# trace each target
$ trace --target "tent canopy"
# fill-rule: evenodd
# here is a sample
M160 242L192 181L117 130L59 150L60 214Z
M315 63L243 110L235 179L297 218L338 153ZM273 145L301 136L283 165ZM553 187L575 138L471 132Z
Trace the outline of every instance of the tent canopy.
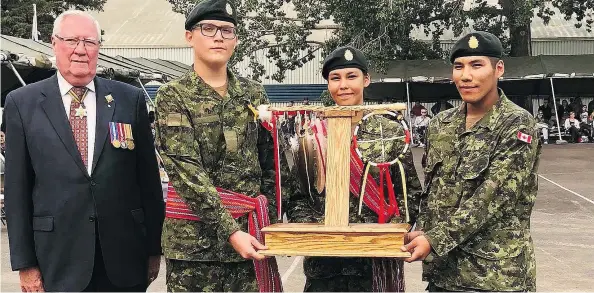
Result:
M1 35L2 46L0 55L2 80L2 99L9 92L21 86L20 82L10 66L12 64L26 84L49 77L54 74L56 68L54 55L51 44L4 35ZM138 81L145 83L154 80L165 82L182 74L184 66L189 70L189 66L180 63L161 60L154 60L142 58L133 58L141 61L129 59L122 57L113 57L100 53L97 66L97 75L105 78L117 80L133 84L139 86Z
M574 55L552 56L541 55L528 57L504 57L505 71L504 76L499 80L499 85L508 96L546 95L551 95L550 77L552 78L555 86L555 94L561 96L594 96L594 55ZM459 98L459 94L451 80L452 65L445 60L404 60L389 62L388 69L385 73L371 70L372 83L366 90L366 95L372 99L407 98L406 84L408 83L410 98L414 100L433 100Z

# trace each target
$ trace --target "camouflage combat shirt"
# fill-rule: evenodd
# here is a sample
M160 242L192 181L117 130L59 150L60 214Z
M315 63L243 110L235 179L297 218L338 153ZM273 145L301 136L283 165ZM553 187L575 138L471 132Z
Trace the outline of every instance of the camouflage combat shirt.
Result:
M306 257L304 261L304 273L309 278L327 278L342 275L367 276L372 274L372 265L371 258L343 258L321 257ZM312 186L311 196L305 189L294 193L290 196L287 211L287 216L290 222L303 223L323 223L324 219L325 199L325 192L318 194ZM396 137L403 134L401 124L388 115L376 115L371 117L361 125L358 134L358 141L365 141ZM416 222L421 197L422 187L413 162L413 155L409 147L401 159L405 173L407 193L407 204L410 218L408 223L412 225ZM387 140L384 144L385 157L381 158L382 152L380 143L357 143L364 157L379 162L388 162L397 157L403 149L402 144L397 144L395 140ZM389 219L389 223L405 223L405 206L403 194L403 187L400 170L398 164L394 164L389 167L400 215ZM359 198L351 194L349 200L349 223L378 223L378 215L364 204L360 216L358 212ZM379 173L377 167L371 167L369 172L379 185ZM386 203L388 202L388 195L387 190L384 194ZM296 170L297 174L304 170ZM380 123L382 127L380 134Z
M530 217L537 192L537 171L540 152L540 146L535 125L535 119L529 113L512 102L500 90L500 99L489 112L470 129L466 131L465 120L466 107L464 103L459 107L447 110L434 117L429 124L424 164L426 186L418 224L422 227L432 247L432 252L424 262L423 271L424 279L441 288L449 290L473 290L502 291L535 290L535 260L530 228Z
M269 210L275 211L273 156L273 147L271 135L254 118L254 114L246 105L258 106L269 102L263 87L258 83L239 77L228 71L228 91L226 96L222 97L211 87L204 82L193 70L159 88L157 95L156 115L159 123L157 134L164 165L173 187L200 221L165 218L162 237L162 246L166 258L193 261L214 261L231 262L244 261L228 242L228 237L237 230L247 231L247 215L235 220L222 204L215 187L219 187L254 197L260 194L266 195L269 200Z

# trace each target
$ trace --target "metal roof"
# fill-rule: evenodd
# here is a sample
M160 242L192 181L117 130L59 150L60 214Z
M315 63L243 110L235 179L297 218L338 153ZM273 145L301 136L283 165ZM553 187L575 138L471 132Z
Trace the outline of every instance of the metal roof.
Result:
M134 66L145 67L155 69L165 73L170 76L175 77L181 76L190 69L190 66L185 65L181 66L176 63L170 61L158 59L148 59L140 57L138 58L128 58L121 56L116 56L115 58L129 63Z
M115 46L120 47L154 46L181 47L188 47L184 37L184 28L185 16L172 11L172 5L166 0L110 0L105 3L102 12L88 12L96 18L105 33L102 37L104 41L104 46L109 47Z

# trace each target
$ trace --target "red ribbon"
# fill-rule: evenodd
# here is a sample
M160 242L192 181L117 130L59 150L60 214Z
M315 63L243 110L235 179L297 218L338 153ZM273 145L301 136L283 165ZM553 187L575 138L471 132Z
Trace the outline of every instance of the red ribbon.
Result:
M385 223L385 212L384 214L385 209L384 190L384 169L385 168L377 166L379 167L379 197L380 209L381 213L377 216L379 217L378 221L381 225L381 223ZM390 215L390 211L388 209L388 215Z
M389 202L388 207L388 211L387 211L389 215L393 215L400 216L398 205L394 191L393 187L393 183L389 169L390 165L389 163L382 163L377 165L380 170L380 187L381 185L380 197L383 203L384 196L383 191L383 177L387 178L386 179L386 183L388 191L388 198Z
M277 113L273 111L272 116L272 129L274 157L275 179L276 198L277 208L277 213L278 219L282 219L282 207L281 184L281 177L279 155L278 135L277 120Z

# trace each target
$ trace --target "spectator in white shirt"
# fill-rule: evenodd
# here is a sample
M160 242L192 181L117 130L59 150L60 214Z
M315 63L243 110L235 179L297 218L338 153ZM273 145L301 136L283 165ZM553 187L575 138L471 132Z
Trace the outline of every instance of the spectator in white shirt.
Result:
M566 130L567 131L571 134L571 138L570 143L574 143L578 142L579 135L580 131L579 132L580 126L580 120L576 118L575 117L575 112L571 111L569 114L569 119L568 117L565 121L565 125L564 126Z
M423 108L420 112L421 115L414 118L413 125L419 137L420 142L419 147L424 147L426 142L426 132L430 119L431 118L427 116L428 112L427 109Z
M543 141L544 144L548 144L549 134L549 125L547 120L545 119L544 114L542 110L539 110L537 114L536 121L537 119L537 126L541 133L542 133Z

